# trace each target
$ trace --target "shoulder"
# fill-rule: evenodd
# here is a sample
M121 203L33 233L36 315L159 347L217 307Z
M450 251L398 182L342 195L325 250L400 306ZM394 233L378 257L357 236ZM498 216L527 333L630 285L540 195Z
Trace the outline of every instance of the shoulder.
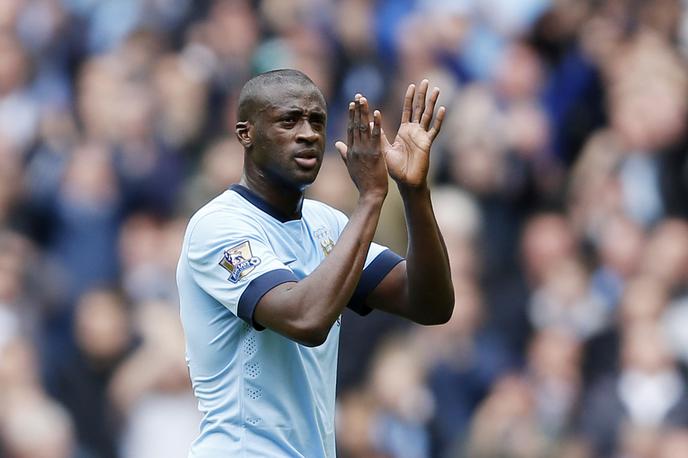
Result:
M262 231L262 226L259 213L249 205L236 193L228 190L218 196L197 211L190 219L186 232L186 238L190 241L197 240L210 241L221 235L225 236L229 234Z
M335 225L339 225L343 222L344 226L348 221L348 217L341 211L322 202L311 199L304 199L302 212L305 217L310 218L316 217L317 218L324 218L333 221Z

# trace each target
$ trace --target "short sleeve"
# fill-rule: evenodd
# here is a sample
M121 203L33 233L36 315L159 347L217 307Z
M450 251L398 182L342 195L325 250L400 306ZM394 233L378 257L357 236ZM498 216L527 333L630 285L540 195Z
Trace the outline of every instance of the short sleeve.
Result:
M359 282L347 306L349 308L360 315L364 316L370 313L372 309L366 305L366 300L370 294L393 268L404 259L388 248L372 242L371 244Z
M367 254L360 280L347 306L349 308L360 315L364 316L370 313L372 309L366 305L367 298L391 270L399 263L405 259L385 246L372 242ZM338 236L348 222L348 218L341 212L334 210L338 221Z
M189 235L187 256L192 278L203 291L222 304L237 316L257 329L264 329L252 320L255 307L266 292L282 283L298 281L296 276L286 265L277 258L267 239L259 228L248 221L240 221L230 218L224 213L217 212L206 215L196 223Z

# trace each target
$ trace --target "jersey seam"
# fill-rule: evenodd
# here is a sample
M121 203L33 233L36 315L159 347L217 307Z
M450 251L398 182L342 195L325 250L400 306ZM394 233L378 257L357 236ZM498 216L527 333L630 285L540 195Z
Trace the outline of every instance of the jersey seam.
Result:
M247 338L252 331L250 328L245 334L242 341L242 347L240 352L241 358L240 380L239 401L240 412L241 434L240 448L242 457L245 457L245 452L246 430L245 407L244 396L246 387L245 384L245 376L244 372L246 361L245 347Z
M196 275L196 271L191 265L191 260L189 255L191 248L191 240L198 225L205 218L216 213L220 213L226 210L219 208L208 212L203 215L199 216L198 219L194 222L193 226L189 228L188 235L188 243L186 243L186 248L185 255L192 279L195 281ZM262 227L254 228L254 229L258 229L261 236L265 239L267 246L274 250L271 243L269 243L269 239L266 234ZM247 241L250 238L246 237Z
M199 223L205 218L215 213L221 212L223 209L215 209L204 214L198 217L198 219L194 222L193 226L189 228L188 242L186 248L186 255L188 261L189 259L189 254L191 242L192 237Z

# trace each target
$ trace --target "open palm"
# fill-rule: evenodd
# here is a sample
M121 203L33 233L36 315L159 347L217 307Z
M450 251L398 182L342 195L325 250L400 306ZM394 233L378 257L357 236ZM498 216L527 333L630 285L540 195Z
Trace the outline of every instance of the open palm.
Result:
M415 85L410 84L405 94L400 127L394 140L391 144L384 134L382 137L382 147L388 171L390 175L399 185L411 187L419 187L426 185L429 166L429 155L432 144L440 130L446 111L444 107L440 107L432 123L435 105L439 96L439 89L434 87L426 104L426 98L428 87L428 80L423 80L420 84L417 91Z

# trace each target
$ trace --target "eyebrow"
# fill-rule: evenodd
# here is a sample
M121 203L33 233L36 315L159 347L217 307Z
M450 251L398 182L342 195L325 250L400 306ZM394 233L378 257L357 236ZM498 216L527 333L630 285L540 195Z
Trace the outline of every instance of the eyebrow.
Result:
M278 117L291 116L302 116L305 111L301 108L295 107L281 108L277 107L276 111ZM327 116L325 112L320 109L315 109L309 113L309 116L314 117L317 119L325 120Z
M303 110L298 108L289 108L281 109L279 108L276 110L279 116L290 115L301 115L303 114Z

